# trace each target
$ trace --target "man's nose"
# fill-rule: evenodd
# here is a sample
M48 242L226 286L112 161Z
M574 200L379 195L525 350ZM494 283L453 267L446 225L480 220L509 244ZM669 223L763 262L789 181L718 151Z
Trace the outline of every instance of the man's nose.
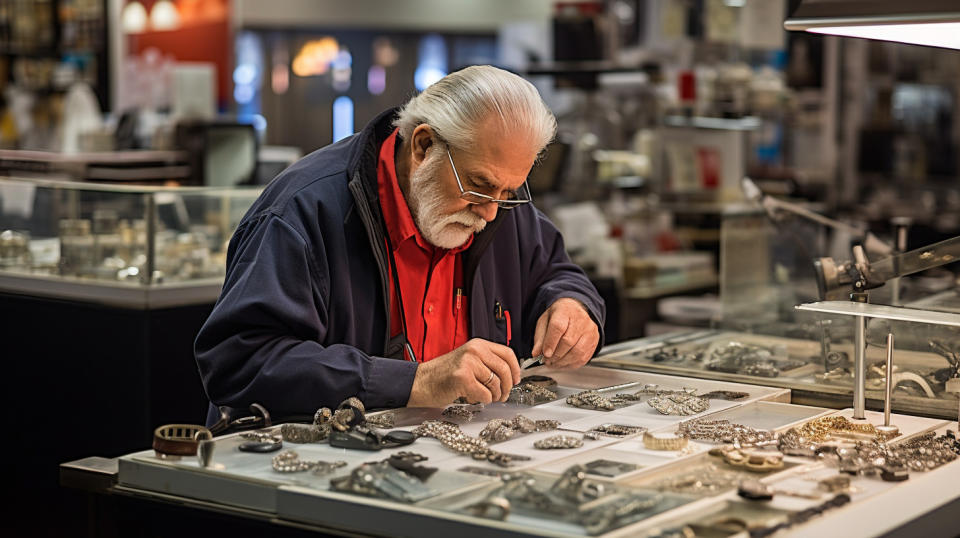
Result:
M494 202L486 202L488 203L473 204L471 209L474 213L482 218L488 223L493 221L497 215L498 205Z

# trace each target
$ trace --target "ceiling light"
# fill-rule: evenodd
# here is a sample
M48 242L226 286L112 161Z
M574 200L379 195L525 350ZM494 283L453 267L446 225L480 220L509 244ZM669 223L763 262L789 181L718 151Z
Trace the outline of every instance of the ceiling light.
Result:
M824 34L881 40L956 49L960 49L960 3L956 0L801 0L800 4L785 22L784 27L788 30L800 30Z

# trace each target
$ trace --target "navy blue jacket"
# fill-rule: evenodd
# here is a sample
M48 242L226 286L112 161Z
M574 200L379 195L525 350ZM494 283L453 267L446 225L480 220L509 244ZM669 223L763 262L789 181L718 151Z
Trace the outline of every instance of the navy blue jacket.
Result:
M393 109L378 116L358 134L305 156L274 179L245 215L230 241L224 289L195 342L195 355L210 403L244 409L256 401L276 416L311 414L320 407L334 407L349 396L357 396L370 408L405 406L418 364L403 360L403 336L391 339L387 256L377 185L376 166L382 141L392 132ZM528 204L510 211L500 211L463 254L464 280L467 286L470 336L506 343L506 321L494 316L495 302L513 313L511 346L519 358L530 354L536 321L549 305L562 296L582 301L602 332L606 307L584 273L568 259L560 233L538 209Z

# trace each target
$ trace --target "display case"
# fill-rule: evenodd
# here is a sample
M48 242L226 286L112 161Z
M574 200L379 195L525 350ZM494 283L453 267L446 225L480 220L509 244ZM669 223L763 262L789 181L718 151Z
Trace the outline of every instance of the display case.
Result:
M215 514L215 529L223 528L223 514L270 524L267 535L288 536L288 530L384 536L478 536L613 537L766 536L878 536L897 530L910 537L925 528L931 536L952 535L956 512L940 513L933 524L923 520L939 506L957 507L960 446L955 427L940 419L893 415L900 434L880 438L877 414L871 412L864 422L853 423L850 412L783 403L789 390L585 366L572 372L537 367L534 381L561 397L534 405L510 403L454 404L441 408L403 408L373 413L348 400L355 425L347 426L321 408L312 424L288 424L198 440L195 454L172 455L163 445L117 458L115 470L103 474L101 462L84 460L61 465L63 478L78 483L91 472L109 476L108 484L87 489L120 497L140 498L156 508L166 502ZM412 444L347 446L333 439L347 430L375 439L406 438ZM701 398L710 402L691 414L659 407L663 398ZM584 390L608 401L614 409L583 406ZM883 461L859 453L884 447ZM127 521L157 520L146 510ZM884 509L884 518L863 516ZM157 535L164 531L146 522ZM309 440L296 433L311 431ZM511 435L496 434L505 427Z
M802 222L772 224L762 211L748 207L732 208L724 217L721 232L721 315L712 321L711 329L692 329L605 346L593 363L605 366L786 387L793 391L795 401L835 407L849 406L854 394L855 317L798 310L795 306L820 300L813 260L831 253L830 238L820 226ZM865 387L868 407L881 409L886 378L884 359L887 334L894 333L893 408L910 413L948 418L957 416L957 394L946 389L948 380L960 378L960 328L900 319L865 319ZM920 311L951 311L957 292L947 291L930 296L908 283L901 283L901 297L906 305ZM869 291L870 303L892 304L891 284ZM848 256L841 248L836 257Z
M234 228L261 191L256 188L156 187L108 185L74 182L0 178L0 289L13 292L81 299L89 295L120 303L149 296L154 299L179 295L179 299L211 300L216 298L225 272L227 244Z

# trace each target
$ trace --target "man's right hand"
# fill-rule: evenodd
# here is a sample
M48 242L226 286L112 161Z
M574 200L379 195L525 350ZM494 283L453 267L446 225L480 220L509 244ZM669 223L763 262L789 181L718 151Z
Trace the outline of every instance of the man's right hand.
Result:
M512 349L506 346L481 339L473 339L453 351L418 365L407 407L443 407L460 397L465 397L469 402L490 403L494 401L507 401L511 388L520 382L521 374L518 361Z

